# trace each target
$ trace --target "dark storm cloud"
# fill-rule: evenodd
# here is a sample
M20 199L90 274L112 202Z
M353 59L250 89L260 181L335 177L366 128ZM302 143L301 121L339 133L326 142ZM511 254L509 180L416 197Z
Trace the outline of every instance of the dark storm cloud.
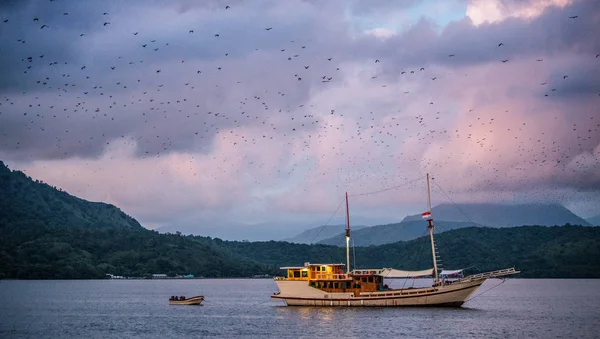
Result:
M31 96L59 92L61 98L52 105L47 102L40 107L25 101L15 105L13 96L3 106L5 116L12 115L2 126L2 148L11 150L17 158L62 158L70 156L95 157L114 140L133 140L139 144L139 156L174 150L202 151L210 148L210 142L220 129L242 125L264 123L264 117L275 110L290 111L307 97L308 87L291 76L286 80L281 77L289 63L277 61L253 67L250 62L255 53L257 61L273 58L268 54L291 55L299 52L303 37L318 34L318 22L306 16L278 24L274 32L265 32L267 22L259 20L262 8L245 11L243 16L229 18L209 17L204 21L170 26L172 30L137 30L134 23L130 29L111 30L136 7L130 2L120 9L111 4L87 3L88 7L81 7L82 3L74 2L55 10L52 16L48 7L24 6L12 15L8 25L15 21L24 23L4 33L0 41L16 44L16 35L27 42L2 54L5 77L0 87L6 95L20 93ZM276 82L265 83L263 90L248 88L247 84L266 73L271 73L270 78ZM288 39L301 31L295 52L279 53L280 46L286 43L292 49ZM199 6L184 2L170 4L184 14ZM57 130L54 126L78 126L70 131ZM235 84L246 90L243 96L236 96ZM38 23L47 22L50 28L39 30ZM34 13L47 13L33 23ZM286 93L285 101L275 95L278 91ZM300 62L292 60L296 67L301 70ZM78 102L68 107L61 102ZM143 7L137 9L150 10L159 8ZM18 111L8 112L12 107L18 107ZM276 107L261 105L265 101ZM57 123L48 123L49 116ZM97 51L87 51L91 46Z
M276 112L295 111L320 84L297 81L293 74L302 73L304 77L335 76L332 66L345 62L371 63L380 58L382 78L398 77L400 72L438 65L449 67L471 66L508 59L509 63L528 58L535 59L558 54L593 54L600 46L593 32L600 30L598 20L592 15L580 15L577 20L568 19L569 13L594 13L594 3L582 0L565 9L550 7L541 15L531 20L513 18L497 23L473 26L468 19L453 23L437 34L433 22L423 19L406 31L387 39L380 39L370 35L348 38L346 24L339 16L343 11L334 5L314 4L287 17L282 11L271 13L271 2L251 3L242 1L226 10L220 1L132 2L63 1L59 3L30 1L12 5L6 15L11 20L2 26L0 41L5 47L0 55L2 76L0 86L7 99L2 107L4 118L1 148L20 158L59 158L73 156L98 157L106 145L119 140L136 141L140 156L175 151L200 151L210 149L211 140L224 129L244 125L260 125ZM572 71L565 69L576 81L552 80L551 85L558 90L550 95L555 101L567 96L594 92L597 87L592 73L586 71L588 65ZM414 3L354 1L350 6L356 13L391 7L401 9ZM313 111L327 112L329 107L316 107ZM131 17L132 12L146 17L140 20ZM144 26L144 22L157 20L157 25ZM41 104L34 96L46 97L46 101ZM50 93L59 93L61 97L49 98ZM41 24L47 24L50 28L40 29ZM59 126L77 126L68 130ZM326 58L333 58L334 63L328 63ZM201 19L190 19L199 14Z
M473 27L469 18L449 24L440 34L436 33L434 23L428 20L422 20L405 33L389 39L382 43L371 45L381 54L380 59L385 59L389 69L402 70L413 67L420 67L433 64L454 67L468 66L504 60L513 61L526 58L538 59L557 54L574 53L595 56L600 49L600 42L596 32L600 31L600 21L597 16L599 9L596 1L576 1L573 5L567 8L549 7L539 16L532 19L510 18L498 23L488 23ZM571 13L580 13L577 19L570 19ZM504 46L497 46L502 42Z

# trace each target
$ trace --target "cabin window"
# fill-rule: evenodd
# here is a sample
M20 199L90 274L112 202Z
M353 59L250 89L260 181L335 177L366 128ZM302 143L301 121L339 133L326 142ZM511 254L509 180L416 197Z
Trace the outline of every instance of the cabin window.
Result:
M373 283L374 282L373 277L374 276L369 276L368 278L368 282L371 283Z
M339 288L339 285L336 281L334 284L334 288L337 289Z
M377 276L376 279L376 281L377 283L381 283L382 281L382 277L381 276Z
M299 278L300 276L300 271L294 271L293 274L294 274L294 278Z
M366 278L367 277L362 277L361 280L364 284L367 280L366 279Z
M308 277L308 272L306 271L302 271L302 277L304 278Z

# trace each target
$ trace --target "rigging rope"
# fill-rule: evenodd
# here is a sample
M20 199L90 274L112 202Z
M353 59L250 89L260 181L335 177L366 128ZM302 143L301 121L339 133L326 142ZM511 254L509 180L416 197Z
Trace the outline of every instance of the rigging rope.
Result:
M421 180L425 177L423 176L422 176L418 178L404 183L400 185L394 186L379 190L375 191L357 194L352 194L348 196L352 197L356 197L359 196L370 195L384 192L396 189Z
M433 181L434 183L446 197L447 199L451 201L454 205L470 222L479 227L489 227L475 222L458 206L441 187L434 179ZM493 252L489 252L489 255L493 257L498 262L502 262L502 259L504 259L504 257L500 257L496 254Z
M449 196L441 187L435 180L432 180L434 184L435 185L439 188L441 192L445 195L447 199L451 201L458 210L472 223L479 226L485 226L478 223L475 223L454 201L453 199L449 197Z
M396 186L390 187L376 191L357 194L349 194L349 197L355 197L375 194L384 192L396 189L413 183L423 179L426 176L422 176L420 177L415 179ZM337 213L343 203L344 203L345 199L343 199L338 206L333 214L331 215L329 219L324 226L327 226L332 219ZM320 234L324 228L325 227L322 227L310 243L314 243L315 240ZM341 181L339 178L337 180Z
M490 288L479 294L472 297L465 301L465 303L466 303L478 297L503 284L507 280L506 278L502 278L502 281L498 284Z
M340 203L333 214L330 217L326 223L318 232L310 243L310 244L314 243L315 240L323 230L329 223L338 211L342 204L344 203L345 199L345 197Z

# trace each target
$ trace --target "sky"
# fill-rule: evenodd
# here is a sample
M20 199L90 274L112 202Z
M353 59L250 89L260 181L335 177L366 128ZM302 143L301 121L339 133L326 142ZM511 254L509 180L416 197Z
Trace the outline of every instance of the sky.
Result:
M5 0L0 2L0 159L10 167L84 199L114 204L148 228L240 240L280 239L317 225L345 223L343 199L348 191L351 223L369 225L394 222L426 210L426 173L432 176L432 203L490 202L495 203L561 203L584 218L600 214L600 38L600 4L593 0L328 0L237 0L173 1Z

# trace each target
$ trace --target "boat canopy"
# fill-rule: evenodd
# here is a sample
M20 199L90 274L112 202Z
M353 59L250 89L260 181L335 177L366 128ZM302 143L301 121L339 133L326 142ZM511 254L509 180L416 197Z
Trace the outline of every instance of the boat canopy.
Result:
M378 275L382 276L385 278L405 278L420 277L429 276L433 275L433 269L429 269L418 271L410 271L398 270L390 268L383 268Z
M462 273L464 269L459 269L457 270L442 270L440 274L440 275L445 276L452 276L457 275Z

